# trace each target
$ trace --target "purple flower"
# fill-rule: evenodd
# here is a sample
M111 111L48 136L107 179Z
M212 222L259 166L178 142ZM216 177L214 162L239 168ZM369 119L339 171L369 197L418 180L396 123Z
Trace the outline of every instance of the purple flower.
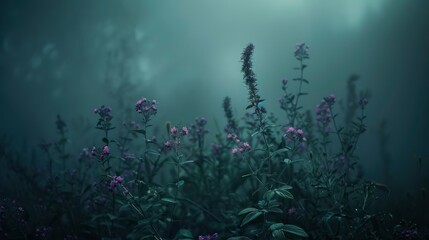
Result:
M247 142L241 142L240 139L239 140L237 136L237 138L235 138L236 146L232 148L231 153L234 155L238 155L240 153L247 152L251 150L251 147L249 143Z
M332 120L331 108L335 102L336 100L335 96L333 95L329 95L331 96L325 97L321 100L321 103L316 106L316 120L318 124L320 131L325 132L325 133L330 131L330 130L329 126Z
M171 141L167 140L164 144L163 150L165 151L169 151L172 150L172 145Z
M156 115L157 111L156 102L157 104L156 100L149 101L145 98L140 98L136 103L135 108L137 112L143 115L146 122L150 120L150 117Z
M102 155L105 156L109 155L110 151L109 147L107 145L103 147L102 151Z
M293 127L288 127L285 132L283 136L285 137L288 142L295 142L302 143L306 141L306 138L304 137L304 133L302 129L296 129Z
M180 132L180 133L182 136L190 134L189 133L189 131L187 127L182 127L181 131Z
M113 191L120 185L121 185L124 180L122 177L118 176L113 176L111 181L110 182L108 189L111 191Z
M102 118L105 121L110 121L112 118L112 114L111 116L112 109L110 107L106 107L103 105L99 108L94 109L94 113L97 114L99 114L101 120Z
M211 235L200 235L198 238L198 240L213 240L219 237L219 234L217 233L215 233Z
M301 61L305 59L308 59L309 57L308 51L309 49L308 45L307 45L304 43L297 43L295 48L294 53L296 59Z
M359 105L360 105L363 110L368 103L368 99L363 97L359 100Z

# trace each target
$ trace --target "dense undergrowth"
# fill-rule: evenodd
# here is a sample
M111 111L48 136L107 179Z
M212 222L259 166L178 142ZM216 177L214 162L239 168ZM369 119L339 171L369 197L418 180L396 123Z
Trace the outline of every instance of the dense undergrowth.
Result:
M307 94L304 90L309 81L305 77L309 52L306 44L297 44L294 54L297 61L296 76L292 79L279 82L283 91L279 104L285 115L276 117L264 107L264 96L259 96L257 79L253 69L252 57L255 46L249 44L244 50L241 57L243 78L248 91L249 103L246 115L241 118L233 115L231 98L226 96L222 104L227 122L223 132L214 132L214 138L208 138L207 120L201 116L189 124L166 123L165 130L155 130L157 112L162 110L155 100L143 98L137 100L132 119L140 119L115 125L115 110L103 105L93 111L99 119L94 123L100 141L91 146L84 146L80 154L68 152L68 125L58 116L56 123L59 139L39 145L44 159L27 160L9 147L4 138L0 145L0 159L7 167L4 174L8 179L0 200L0 234L3 239L270 239L425 239L429 235L410 222L399 222L392 214L374 206L375 201L386 201L390 190L384 185L364 178L356 151L360 136L366 132L365 109L368 103L368 93L357 94L353 85L358 76L352 76L349 81L351 87L346 104L341 109L334 95L324 97L315 109L305 110L299 102ZM298 86L298 92L289 92L291 84ZM28 162L44 163L36 167Z

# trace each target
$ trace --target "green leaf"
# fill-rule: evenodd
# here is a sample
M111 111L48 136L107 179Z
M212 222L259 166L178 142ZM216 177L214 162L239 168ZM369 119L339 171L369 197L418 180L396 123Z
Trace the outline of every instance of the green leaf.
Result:
M135 133L139 133L145 135L146 135L146 131L144 129L140 129L138 130L133 130L131 131Z
M180 229L177 235L176 234L176 239L194 239L192 234L190 230L186 229Z
M283 223L275 223L273 224L269 227L271 231L273 231L281 229L284 225Z
M253 133L252 132L251 137L252 137L260 133L258 132L260 131L257 131Z
M161 201L164 201L170 203L176 203L178 202L174 199L170 198L162 198Z
M256 212L252 212L246 215L246 216L243 220L241 225L239 226L242 227L255 219L261 215L262 215L262 212L258 211Z
M242 211L240 211L238 215L242 215L247 213L252 212L258 211L258 209L254 208L247 208L243 209Z
M286 223L282 229L282 230L293 234L299 236L304 237L308 237L308 234L301 228L295 225L287 224Z
M181 180L177 182L176 185L178 188L179 188L184 185L185 181L183 180Z
M292 161L288 158L286 158L282 161L284 161L284 163L288 164L288 165L292 163Z
M293 187L289 185L285 184L281 187L277 189L287 190L291 190Z
M281 230L276 230L272 232L272 236L276 239L285 239L285 236L283 231Z
M279 208L270 208L268 211L268 212L279 213L280 213L280 214L284 212Z
M273 191L279 196L283 198L289 199L293 199L294 198L292 194L288 191L284 189L277 189Z
M180 163L180 165L183 165L189 163L193 163L196 161L192 160L188 160L190 161L185 161Z

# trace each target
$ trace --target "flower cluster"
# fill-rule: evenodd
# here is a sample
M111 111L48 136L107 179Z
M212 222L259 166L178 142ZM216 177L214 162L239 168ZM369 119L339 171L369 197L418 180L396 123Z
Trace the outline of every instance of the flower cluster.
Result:
M170 140L165 141L163 148L162 147L161 151L167 152L173 149L173 146L178 145L181 143L180 138L189 134L189 129L185 126L181 128L180 129L174 126L169 129L169 134L171 138Z
M305 139L304 133L302 129L296 129L293 127L288 127L283 135L285 139L289 142L296 142L301 143L306 142L306 137Z
M309 51L309 46L304 43L297 43L294 52L295 58L300 61L304 60L309 58L308 49Z
M156 115L157 111L156 102L156 100L152 100L150 101L145 98L140 98L136 103L136 104L135 108L138 113L143 114L145 121L149 121L150 117Z
M198 238L198 240L213 240L219 237L219 234L217 233L215 233L211 235L207 235L203 236L205 235L200 235Z
M111 128L111 121L113 117L112 114L112 110L110 107L106 107L103 105L99 108L94 109L94 113L99 115L99 119L97 123L97 129L99 129L108 132L106 131L110 130L114 128Z
M334 95L329 95L331 96L325 97L322 99L321 103L316 106L316 119L320 130L325 133L330 131L330 129L329 125L332 120L332 116L331 109L336 100L336 99Z
M106 107L103 105L99 108L94 109L94 113L97 114L99 114L100 118L107 122L111 121L112 117L113 118L111 113L112 111L113 110L109 107Z
M358 103L363 110L365 107L368 103L368 99L364 97L360 98L360 99Z
M205 129L205 125L207 124L207 120L203 117L198 117L200 118L196 118L195 123L196 124L192 124L190 128L191 129L190 134L190 138L189 136L190 141L196 142L197 141L201 141L204 136L204 135L208 133L208 130Z
M122 177L118 176L113 176L111 181L110 182L108 189L111 191L113 191L120 185L121 185L124 180Z
M102 160L106 158L110 153L110 149L106 144L101 150L101 151L94 146L91 151L91 156L95 157L96 156L97 156ZM82 154L86 155L88 150L86 149L84 149L82 153Z
M232 148L231 153L234 155L240 154L241 153L246 152L251 150L251 147L249 143L247 142L243 142L239 139L237 135L233 134L227 134L227 140L235 143L236 145L236 146Z

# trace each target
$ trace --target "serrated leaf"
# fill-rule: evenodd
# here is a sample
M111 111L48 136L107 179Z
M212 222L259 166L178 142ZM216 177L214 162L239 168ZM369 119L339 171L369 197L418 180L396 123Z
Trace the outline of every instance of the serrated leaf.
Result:
M246 208L242 210L238 213L238 215L242 215L250 212L258 211L258 209L254 208Z
M293 234L299 236L304 237L308 237L308 234L301 228L295 225L287 224L286 223L282 229L282 230Z
M241 225L239 226L242 227L255 219L261 215L262 215L262 212L258 211L256 212L251 212L248 214L246 216L243 220Z

